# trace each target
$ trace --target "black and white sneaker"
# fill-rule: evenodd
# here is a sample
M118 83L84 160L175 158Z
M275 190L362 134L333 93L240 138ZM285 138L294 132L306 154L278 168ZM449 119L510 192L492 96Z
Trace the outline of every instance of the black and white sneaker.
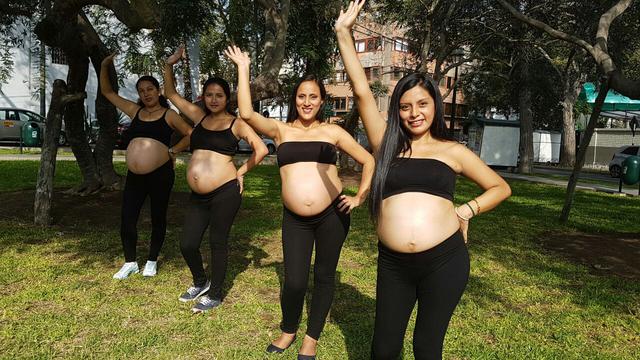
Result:
M200 297L197 302L192 309L193 314L194 313L200 313L205 312L214 308L217 307L222 304L222 301L218 299L212 299L207 295L203 295L205 296Z
M179 301L183 302L187 302L196 300L199 297L204 294L209 290L210 286L210 281L207 281L204 286L199 287L193 286L189 287L179 298Z

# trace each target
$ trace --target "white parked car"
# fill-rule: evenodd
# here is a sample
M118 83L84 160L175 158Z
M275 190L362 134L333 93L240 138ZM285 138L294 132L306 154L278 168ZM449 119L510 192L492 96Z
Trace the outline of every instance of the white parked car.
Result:
M263 142L267 148L270 155L275 154L276 150L276 146L274 141L272 139L262 136L261 137ZM238 152L249 152L249 153L253 151L251 147L247 142L242 139L241 139L238 144Z
M612 177L620 177L622 169L622 164L627 157L632 156L640 156L640 146L636 145L626 145L628 146L623 146L617 149L613 157L609 163L609 172Z
M38 124L41 128L40 135L42 140L44 137L44 133L46 125L46 119L38 114L28 110L17 108L6 108L2 107L0 110L0 141L5 142L19 143L21 138L21 133L23 125L28 122L33 122ZM59 145L64 145L66 142L66 136L63 123L63 128L59 136Z

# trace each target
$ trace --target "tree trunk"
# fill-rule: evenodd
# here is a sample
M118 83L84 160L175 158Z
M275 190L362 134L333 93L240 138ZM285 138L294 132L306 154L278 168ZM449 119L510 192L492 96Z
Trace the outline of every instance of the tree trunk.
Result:
M57 78L53 84L52 96L49 110L46 121L46 127L40 162L34 202L34 224L42 226L48 226L51 222L50 212L52 203L53 181L55 173L58 138L61 130L63 109L62 98L66 94L67 90L65 82Z
M354 102L354 106L350 110L350 111L344 118L343 128L353 137L354 137L356 129L358 125L359 117L359 113L358 109L357 102ZM356 169L357 163L351 162L355 165L350 165L349 159L349 155L341 151L340 153L339 160L340 170L350 170L355 171Z
M581 141L575 165L567 186L564 205L561 214L560 221L565 224L568 220L577 183L581 169L584 164L586 153L588 147L596 125L609 88L609 78L605 76L601 81L598 95L595 102L594 107L582 140Z
M529 68L527 60L523 58L520 71L520 80L521 82L519 92L520 126L520 137L519 152L520 162L518 168L518 172L524 174L530 174L533 169L533 125L532 102L532 95L529 83Z
M87 194L95 191L101 187L101 185L92 151L89 145L85 130L84 109L84 104L81 102L75 102L66 107L64 115L65 126L68 140L77 162L83 176L83 183L77 188L71 191L83 194ZM86 57L77 57L65 52L69 63L69 67L67 79L68 93L74 93L83 92L85 91L88 74L88 66L89 62Z
M96 116L99 127L99 134L93 152L99 180L103 187L116 190L120 188L121 182L121 177L115 171L113 164L113 151L117 135L117 113L116 108L101 94L100 87L98 83L97 96L95 102ZM80 13L78 17L78 23L81 30L83 42L89 54L95 72L98 79L100 79L101 64L103 59L109 54L109 51L101 40L93 27L84 13ZM113 90L117 92L119 88L116 75L115 67L111 64L109 73L109 77L111 84Z
M184 86L184 92L183 97L191 102L195 101L193 94L191 72L190 59L188 51L185 50L184 55L184 59L182 63L183 78Z
M568 73L565 79L563 88L564 98L562 102L563 112L563 136L560 160L560 166L573 167L575 164L575 149L576 145L574 107L580 93L584 79L584 76L580 76L577 74L570 74Z

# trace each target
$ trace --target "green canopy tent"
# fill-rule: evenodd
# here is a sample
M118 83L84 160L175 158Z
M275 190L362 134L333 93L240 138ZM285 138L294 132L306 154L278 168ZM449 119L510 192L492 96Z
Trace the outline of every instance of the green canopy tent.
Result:
M609 90L602 108L600 116L623 120L631 120L634 116L640 120L640 100L634 100L620 94L612 90ZM595 85L592 83L585 83L579 97L580 99L586 101L592 109L598 94Z

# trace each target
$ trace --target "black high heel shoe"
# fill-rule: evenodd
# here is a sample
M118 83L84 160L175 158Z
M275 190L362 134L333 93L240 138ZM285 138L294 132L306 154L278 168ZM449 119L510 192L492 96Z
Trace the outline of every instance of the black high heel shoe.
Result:
M282 353L294 343L296 339L296 335L294 335L294 336L290 343L285 348L281 348L272 344L273 343L269 344L266 350L267 353L278 353L278 354Z
M316 355L306 355L298 354L297 357L298 360L316 360Z

